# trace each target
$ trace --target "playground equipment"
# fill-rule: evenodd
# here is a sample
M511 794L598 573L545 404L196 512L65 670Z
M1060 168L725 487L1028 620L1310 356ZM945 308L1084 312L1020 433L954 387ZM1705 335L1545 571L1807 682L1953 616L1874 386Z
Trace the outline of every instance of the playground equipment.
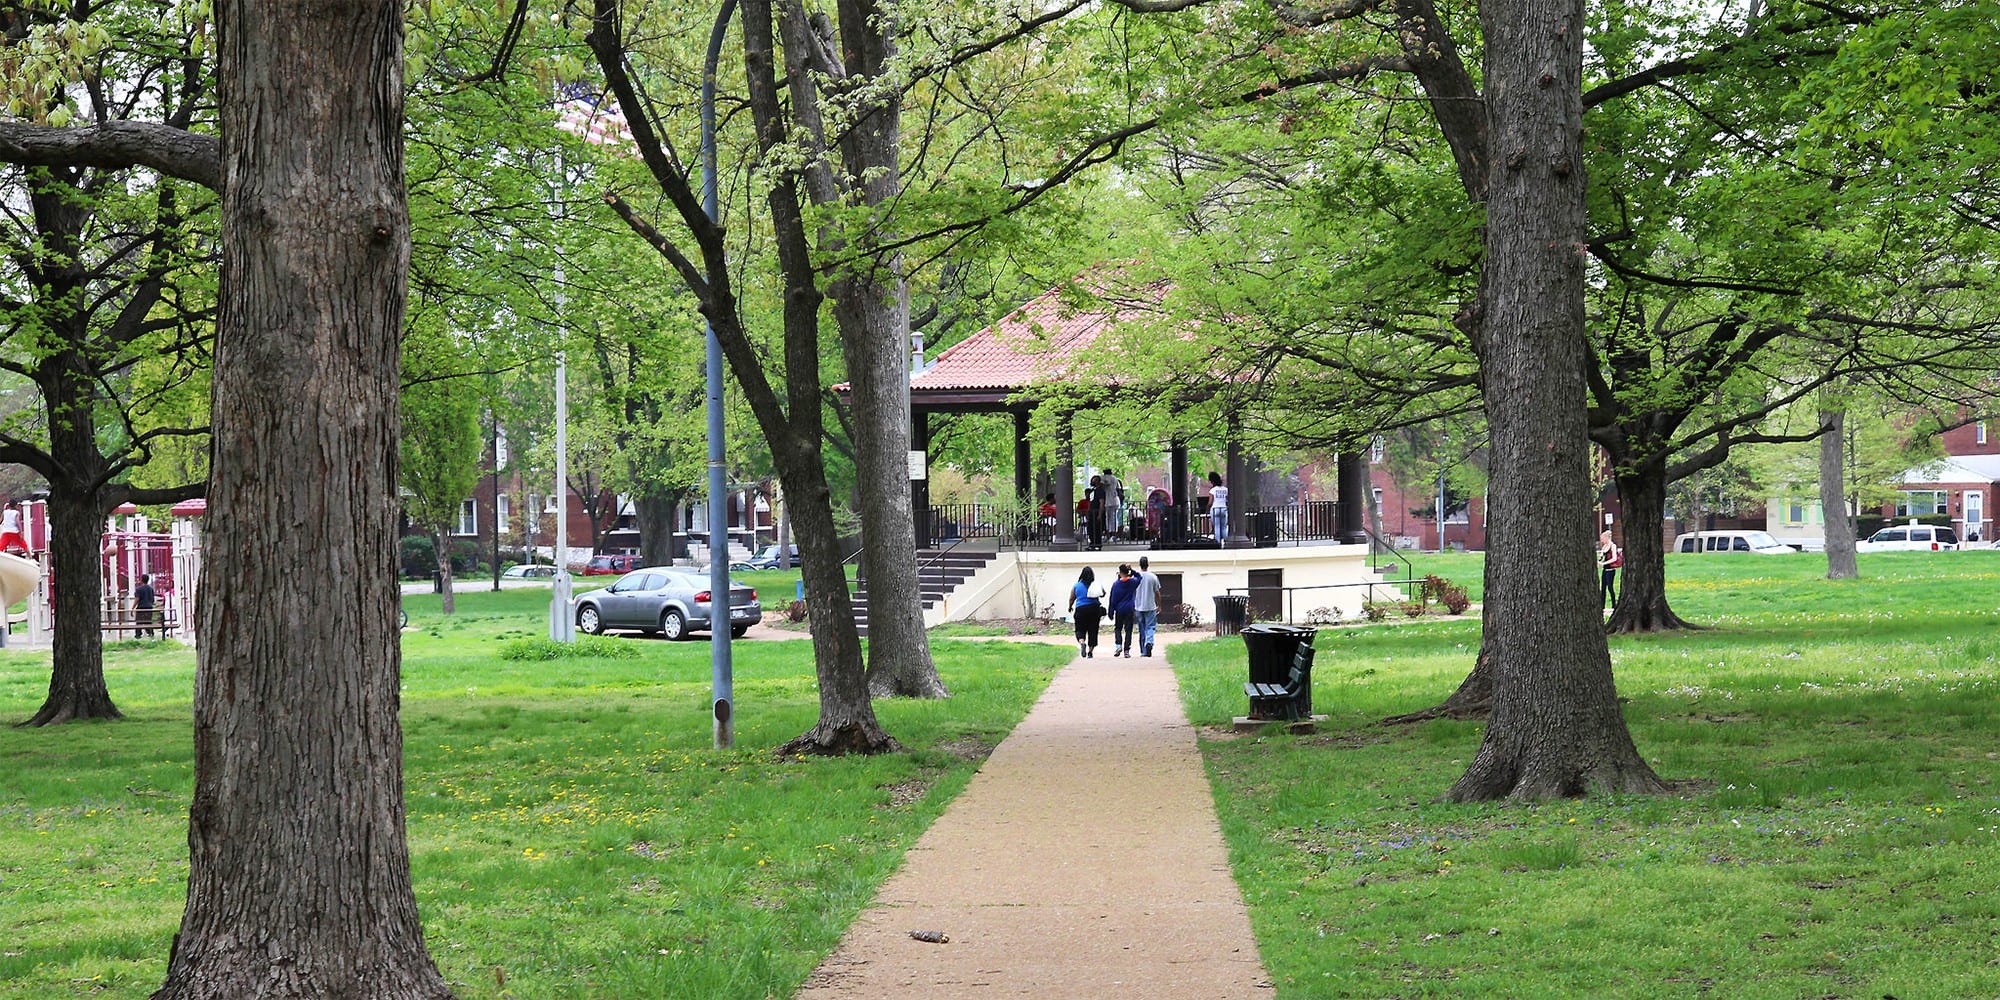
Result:
M198 519L205 511L205 502L196 500L175 505L168 532L158 532L132 505L121 506L105 524L98 560L102 600L97 612L99 625L105 638L131 638L143 633L192 641L196 592L200 573L202 545ZM55 604L52 570L46 548L48 532L45 500L24 504L24 526L33 559L0 553L0 594L9 606L25 597L29 603L25 614L14 620L25 622L31 643L48 642ZM142 576L149 577L157 599L149 614L137 608L133 593ZM25 593L8 589L24 572L28 574Z
M11 609L12 605L34 594L39 583L40 567L34 561L9 553L0 553L0 609ZM12 614L8 612L5 627L0 627L0 645L4 645L7 632L11 627Z

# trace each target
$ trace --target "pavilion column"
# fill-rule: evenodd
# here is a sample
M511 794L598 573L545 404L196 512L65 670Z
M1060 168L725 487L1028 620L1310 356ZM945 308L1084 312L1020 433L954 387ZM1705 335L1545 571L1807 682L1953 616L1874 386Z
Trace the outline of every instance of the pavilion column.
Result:
M1163 535L1168 540L1180 543L1187 542L1185 531L1190 527L1189 523L1193 492L1189 487L1189 472L1187 448L1185 441L1177 437L1170 440L1169 455L1169 489L1171 506L1168 516L1168 522L1178 526L1171 528L1163 527Z
M1061 415L1054 473L1054 489L1057 514L1050 545L1052 551L1073 551L1079 548L1075 532L1075 475L1072 447L1072 416L1066 413Z
M1040 496L1033 492L1031 480L1030 425L1029 412L1023 408L1012 412L1014 432L1014 489L1016 497L1026 499L1032 507L1039 502Z
M1243 515L1247 498L1246 468L1241 446L1241 420L1233 409L1228 416L1226 426L1226 446L1225 481L1230 490L1230 499L1227 509L1227 548L1249 547L1252 543L1243 530L1246 519Z
M931 433L928 410L913 409L911 415L910 467L911 481L911 509L915 546L919 551L931 547L932 528L928 486L927 459Z
M1336 538L1343 544L1365 544L1368 540L1365 524L1365 505L1371 500L1368 464L1365 453L1356 451L1342 451L1336 457L1337 469Z

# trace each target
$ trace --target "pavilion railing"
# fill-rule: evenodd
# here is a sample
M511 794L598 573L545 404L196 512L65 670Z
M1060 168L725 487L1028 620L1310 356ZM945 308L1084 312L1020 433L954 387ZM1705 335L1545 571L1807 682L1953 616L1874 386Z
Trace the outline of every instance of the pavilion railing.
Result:
M990 503L932 504L926 509L928 546L933 548L976 539L997 539L1002 547L1041 547L1049 542L1055 528L1037 513L1022 514ZM1309 502L1248 508L1233 514L1234 531L1260 544L1294 544L1338 539L1336 501ZM1159 541L1170 546L1214 535L1205 497L1194 503L1149 507L1127 504L1127 536L1132 541ZM1088 536L1081 516L1072 511L1067 516L1074 536L1080 540Z

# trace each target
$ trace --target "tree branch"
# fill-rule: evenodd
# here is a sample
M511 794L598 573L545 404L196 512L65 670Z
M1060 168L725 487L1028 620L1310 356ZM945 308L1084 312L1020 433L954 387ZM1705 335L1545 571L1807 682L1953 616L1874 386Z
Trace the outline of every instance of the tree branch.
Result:
M221 186L219 138L148 122L113 122L81 128L58 127L0 122L0 161L29 166L58 166L112 168L145 167L219 191Z

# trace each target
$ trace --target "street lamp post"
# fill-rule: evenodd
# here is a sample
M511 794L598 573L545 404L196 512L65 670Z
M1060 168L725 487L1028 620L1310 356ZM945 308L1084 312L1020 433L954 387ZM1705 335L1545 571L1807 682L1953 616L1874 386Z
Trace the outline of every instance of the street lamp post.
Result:
M708 512L710 567L710 622L714 748L733 748L733 672L731 650L731 608L725 494L722 351L711 320L705 323L706 357ZM722 45L729 20L735 12L736 0L724 0L712 27L702 81L700 112L700 138L703 167L703 206L712 224L718 221L715 83Z

